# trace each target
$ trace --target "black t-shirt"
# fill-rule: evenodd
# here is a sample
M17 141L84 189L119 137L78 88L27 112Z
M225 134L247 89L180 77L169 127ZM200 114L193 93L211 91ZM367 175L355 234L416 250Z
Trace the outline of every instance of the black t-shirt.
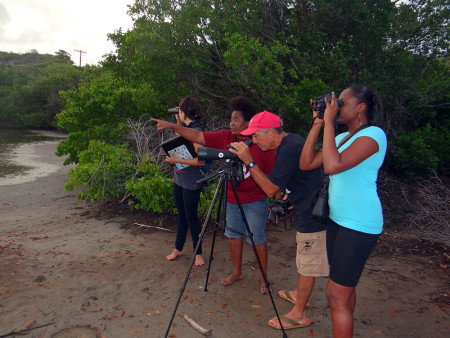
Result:
M311 199L313 194L322 187L324 177L322 168L317 169L310 171L303 171L299 169L299 161L305 141L304 137L294 134L287 134L283 139L276 151L275 165L272 171L268 176L271 182L282 188L290 189L289 200L296 210L296 227L298 232L307 233L317 232L325 230L325 225L316 221L311 217L313 206Z

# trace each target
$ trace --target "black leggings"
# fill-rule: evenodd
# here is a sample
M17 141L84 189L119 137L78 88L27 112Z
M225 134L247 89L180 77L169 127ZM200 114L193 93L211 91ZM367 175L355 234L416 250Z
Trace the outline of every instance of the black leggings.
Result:
M185 243L188 228L190 229L194 251L197 245L199 236L201 230L201 226L197 216L198 205L200 198L201 189L191 190L183 188L174 183L173 184L173 193L176 206L178 213L178 222L175 247L177 250L182 251ZM201 244L197 253L198 254L202 254L202 248Z
M338 284L349 287L355 287L358 283L364 267L372 249L377 242L379 235L369 234L346 228L341 226L329 219L327 223L327 253L330 266L330 279Z

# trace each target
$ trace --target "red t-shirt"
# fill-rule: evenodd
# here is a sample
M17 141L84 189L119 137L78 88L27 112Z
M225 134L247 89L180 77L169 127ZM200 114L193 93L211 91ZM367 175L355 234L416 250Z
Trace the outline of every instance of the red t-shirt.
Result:
M250 172L244 164L243 166L244 176L244 180L239 181L239 185L236 189L241 203L248 203L256 201L266 197L266 195L255 182L251 176ZM235 137L231 132L231 130L220 130L222 131L208 132L203 132L206 147L224 150L228 150L227 146L235 141ZM255 163L267 174L271 172L274 165L275 157L276 154L274 150L264 151L254 144L249 147ZM228 182L227 201L236 204L237 202L231 186L231 182Z

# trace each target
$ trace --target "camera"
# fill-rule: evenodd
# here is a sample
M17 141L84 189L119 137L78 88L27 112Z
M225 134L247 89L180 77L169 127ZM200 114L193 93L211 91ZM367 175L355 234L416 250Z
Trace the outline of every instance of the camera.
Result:
M269 207L274 214L281 217L285 216L287 213L287 201L285 201L281 199L274 199L269 205Z
M198 155L198 160L203 161L211 161L220 159L221 160L229 159L232 160L239 161L239 157L235 154L227 150L221 150L212 148L204 147L199 147L198 150L197 157ZM251 137L249 137L245 142L246 145L250 147L253 143ZM231 145L227 145L227 148L231 149L230 148L235 150Z
M174 115L179 113L179 108L177 107L173 108L168 109L168 114Z
M318 111L317 117L321 119L323 119L326 106L325 97L330 103L332 99L332 95L331 92L325 92L325 93L319 96L312 102L311 107L313 111ZM338 99L337 100L338 107L341 107L344 103L342 100ZM340 113L339 109L336 118L338 118Z
M219 159L226 160L223 163L224 174L227 179L235 181L239 181L244 179L243 167L242 163L237 155L227 150L221 150L212 148L204 147L199 147L197 154L198 160L207 162Z

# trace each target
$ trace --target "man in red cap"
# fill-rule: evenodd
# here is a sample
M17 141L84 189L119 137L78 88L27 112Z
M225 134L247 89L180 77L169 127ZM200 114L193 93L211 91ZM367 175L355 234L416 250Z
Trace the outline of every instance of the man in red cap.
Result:
M266 151L276 149L275 165L271 173L266 175L255 163L247 146L243 142L231 144L236 150L231 149L250 170L253 179L268 196L278 196L281 189L290 190L289 199L296 210L297 246L297 256L296 260L298 273L297 289L293 291L282 290L278 292L279 296L295 304L293 309L288 313L280 317L284 329L290 329L309 326L311 322L306 316L305 311L309 297L313 289L316 277L328 277L329 268L326 251L326 238L325 225L316 221L311 218L312 208L311 199L314 192L321 188L323 180L323 169L308 171L299 170L299 162L305 139L301 136L284 132L280 118L271 112L263 111L252 118L247 129L241 132L242 135L251 135L253 141L261 150ZM275 316L268 323L272 328L280 329L280 324Z

